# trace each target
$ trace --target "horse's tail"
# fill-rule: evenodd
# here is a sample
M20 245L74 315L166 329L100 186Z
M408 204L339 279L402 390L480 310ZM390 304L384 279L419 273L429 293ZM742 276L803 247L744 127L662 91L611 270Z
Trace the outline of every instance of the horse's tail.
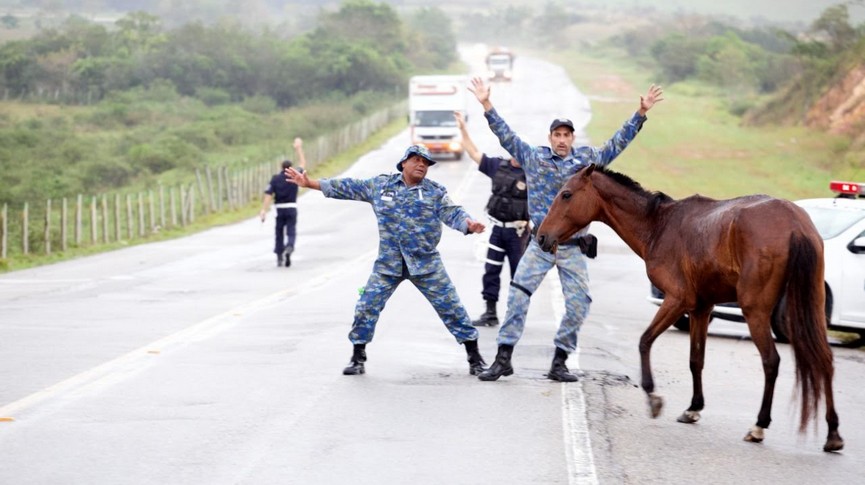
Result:
M818 253L813 243L801 235L792 235L790 242L790 249L786 271L788 280L785 295L786 305L784 311L787 321L786 329L795 356L797 382L800 388L801 400L800 433L811 419L816 419L820 400L825 390L830 387L834 372L832 353L828 344L824 308L817 296L822 293L822 277L817 272L819 266Z

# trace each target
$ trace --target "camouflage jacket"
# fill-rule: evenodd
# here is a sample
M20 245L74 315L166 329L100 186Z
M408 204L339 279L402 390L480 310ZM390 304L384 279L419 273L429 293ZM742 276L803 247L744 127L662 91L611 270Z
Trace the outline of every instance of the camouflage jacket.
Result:
M384 174L365 180L352 178L322 179L320 183L323 194L329 198L364 201L371 204L377 219L380 239L378 255L373 270L380 273L397 276L402 275L402 260L404 259L411 275L432 274L442 263L437 247L442 233L442 223L466 235L468 213L452 202L444 186L425 178L418 185L407 187L400 173L388 175Z
M582 168L590 164L601 166L607 166L621 153L636 136L647 118L636 113L601 147L580 146L571 148L571 153L564 159L559 156L549 147L533 147L516 135L494 108L485 114L492 132L499 138L502 147L520 162L526 173L528 189L528 204L530 217L534 226L538 227L546 215L555 197L568 178ZM585 231L581 230L579 236Z

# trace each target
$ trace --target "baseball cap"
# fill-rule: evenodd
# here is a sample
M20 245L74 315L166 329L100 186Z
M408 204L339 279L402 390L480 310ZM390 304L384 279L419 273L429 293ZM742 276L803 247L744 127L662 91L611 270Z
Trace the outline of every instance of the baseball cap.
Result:
M414 155L418 155L428 161L431 166L438 162L432 159L430 153L426 147L421 145L412 145L405 151L404 155L401 160L397 163L396 167L399 171L403 171L403 162L410 158L410 157Z
M571 131L575 131L574 126L571 120L562 118L557 118L551 123L550 128L550 132L552 132L558 128L564 126L570 128Z

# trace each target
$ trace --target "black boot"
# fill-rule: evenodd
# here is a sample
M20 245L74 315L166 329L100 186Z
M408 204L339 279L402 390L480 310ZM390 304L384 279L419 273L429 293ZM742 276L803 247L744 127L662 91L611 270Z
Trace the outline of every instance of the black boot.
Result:
M578 381L578 377L570 372L565 363L568 357L568 353L560 348L556 347L555 353L550 370L547 376L549 379L562 382L574 382Z
M479 379L485 381L494 381L498 379L502 376L508 376L513 374L513 369L510 361L514 347L511 345L500 345L494 362L486 371L481 372L478 376Z
M486 370L485 367L486 363L479 352L478 348L477 339L463 342L467 355L467 359L470 365L470 375L478 375Z
M486 300L486 311L476 320L472 321L472 325L476 327L481 326L495 326L499 324L496 312L496 301Z
M350 363L343 371L343 375L357 375L365 373L364 363L367 359L365 351L365 344L354 344L353 354Z
M285 262L285 267L290 267L291 265L291 253L292 255L294 249L293 246L286 246L286 247L283 253Z

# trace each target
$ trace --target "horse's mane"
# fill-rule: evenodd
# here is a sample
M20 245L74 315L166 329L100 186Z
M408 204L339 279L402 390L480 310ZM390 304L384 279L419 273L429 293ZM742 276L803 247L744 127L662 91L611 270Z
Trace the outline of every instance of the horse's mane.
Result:
M667 202L672 202L674 199L662 192L658 191L651 192L646 190L637 182L626 175L608 169L604 167L596 166L594 172L603 174L624 187L631 191L641 195L648 199L649 202L647 207L650 214L655 212L660 205Z

